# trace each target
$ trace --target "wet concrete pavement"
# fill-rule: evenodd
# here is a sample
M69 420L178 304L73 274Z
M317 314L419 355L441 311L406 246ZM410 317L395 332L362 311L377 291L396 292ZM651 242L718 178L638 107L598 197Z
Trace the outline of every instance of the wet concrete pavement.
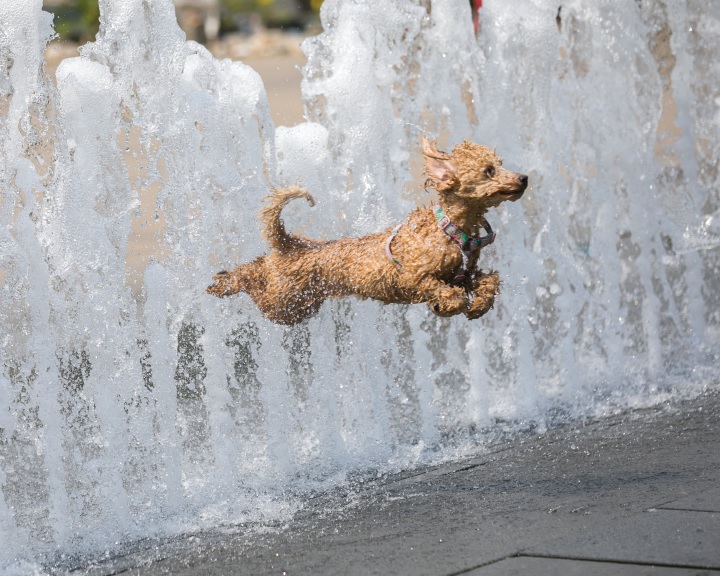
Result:
M632 412L590 423L567 425L540 436L519 438L472 459L383 478L311 500L286 529L264 534L224 534L181 541L77 571L82 574L185 575L195 574L224 575L325 575L443 575L502 576L515 574L642 575L678 576L720 573L720 395L714 392L675 405Z

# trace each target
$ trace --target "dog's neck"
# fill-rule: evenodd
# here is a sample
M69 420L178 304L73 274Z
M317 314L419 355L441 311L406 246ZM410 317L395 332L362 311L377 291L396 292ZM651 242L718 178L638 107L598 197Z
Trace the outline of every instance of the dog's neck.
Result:
M457 227L470 236L476 237L480 235L483 220L487 211L487 207L482 202L469 200L450 193L440 194L439 203L444 212L452 223Z

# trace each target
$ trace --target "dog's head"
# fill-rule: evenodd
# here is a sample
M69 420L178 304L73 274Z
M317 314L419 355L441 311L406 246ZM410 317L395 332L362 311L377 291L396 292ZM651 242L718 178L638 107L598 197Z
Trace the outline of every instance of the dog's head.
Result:
M428 176L427 186L435 188L441 194L452 193L459 197L481 201L485 207L494 207L507 200L515 201L522 196L528 185L528 176L502 168L502 159L487 147L465 141L455 147L451 154L437 150L434 142L423 138L422 149L426 161L425 172Z

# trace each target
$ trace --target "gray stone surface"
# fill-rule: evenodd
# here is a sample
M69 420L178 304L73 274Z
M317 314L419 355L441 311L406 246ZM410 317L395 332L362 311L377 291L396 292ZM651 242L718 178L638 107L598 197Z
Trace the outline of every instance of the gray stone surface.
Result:
M584 561L553 558L525 557L514 557L477 569L465 573L466 576L523 576L527 575L538 576L615 576L619 574L626 576L681 576L720 575L720 571L710 571L691 568L666 567L651 565L627 564L611 562Z
M610 530L591 530L580 534L564 536L554 541L542 543L531 547L526 552L559 557L644 563L649 564L690 566L700 568L720 567L720 514L714 513L656 509L626 518L612 526Z
M582 574L698 574L720 569L719 514L715 514L720 478L720 397L713 392L690 401L626 414L591 423L568 425L540 436L522 436L480 457L424 470L414 471L360 484L310 500L288 528L262 534L238 529L169 542L78 571L87 574L128 574L152 576L162 574L243 574L450 575L508 569L516 571L486 573L543 574L538 570L566 566L568 574L586 564L595 571ZM553 557L548 559L513 559L519 556ZM656 572L649 572L653 563L663 564Z
M720 485L719 487L681 498L670 502L661 506L660 509L683 510L715 512L720 513Z

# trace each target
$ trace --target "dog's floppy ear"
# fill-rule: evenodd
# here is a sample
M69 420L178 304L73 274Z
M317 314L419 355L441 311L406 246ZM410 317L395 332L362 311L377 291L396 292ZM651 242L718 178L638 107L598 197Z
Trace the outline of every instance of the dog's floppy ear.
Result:
M449 154L437 150L435 142L430 140L423 136L421 142L422 151L425 158L425 172L429 177L431 182L439 190L444 187L441 183L449 183L455 180L457 168L453 162Z

